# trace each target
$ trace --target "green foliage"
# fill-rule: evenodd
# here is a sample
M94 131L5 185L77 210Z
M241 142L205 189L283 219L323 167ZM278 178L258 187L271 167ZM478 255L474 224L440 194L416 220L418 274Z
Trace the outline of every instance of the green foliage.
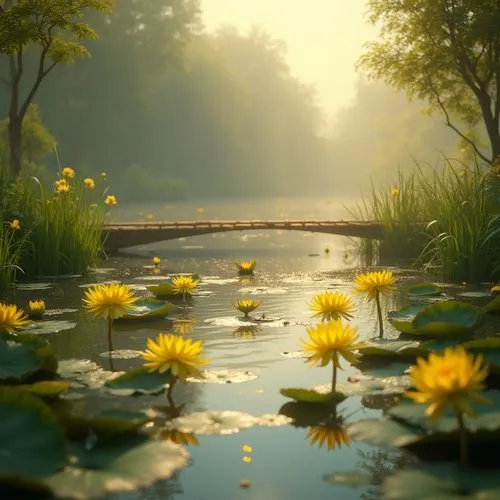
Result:
M493 160L500 155L500 132L499 127L500 105L500 90L498 83L500 76L500 40L498 30L500 19L500 7L497 1L481 0L470 2L450 2L446 0L412 0L401 2L385 0L369 0L370 22L381 25L380 40L369 43L368 50L360 59L361 66L369 71L370 76L381 79L398 89L404 89L410 97L416 96L427 101L442 112L449 126L474 147L477 153L485 160ZM483 120L491 145L489 154L484 154L468 133L476 125ZM461 129L454 122L455 116L469 128Z
M322 403L339 403L347 397L343 394L338 392L319 392L313 389L291 388L281 388L280 393L284 396L290 398L298 402L315 404Z
M132 370L110 381L106 382L105 386L114 394L128 396L142 394L158 394L164 391L165 387L170 383L171 375L169 371L162 374L158 372L150 372L145 368L140 367Z
M406 306L401 309L397 311L392 311L388 313L388 320L399 332L404 333L410 334L415 333L412 324L414 319L416 315L426 307L424 304L418 304Z
M145 298L140 298L135 304L135 309L129 312L124 316L118 319L118 321L144 319L161 318L166 316L175 306L167 301L163 301L156 299L147 297Z
M0 202L0 294L4 292L15 283L17 275L23 271L20 266L23 251L26 239L26 232L22 225L19 231L10 226L14 219L8 220L10 214L5 205Z

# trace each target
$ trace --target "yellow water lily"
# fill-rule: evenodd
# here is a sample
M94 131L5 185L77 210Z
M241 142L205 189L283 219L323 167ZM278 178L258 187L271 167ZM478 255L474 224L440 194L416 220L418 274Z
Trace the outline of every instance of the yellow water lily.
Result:
M85 178L83 182L84 182L85 187L89 189L94 189L95 187L95 181L91 178Z
M310 445L321 448L325 445L328 450L331 451L339 448L344 445L350 447L351 439L347 431L341 427L336 427L316 426L314 427L310 427L305 438L305 439L310 441Z
M62 173L63 177L68 178L74 178L75 176L75 172L73 168L69 167L65 167L64 169L63 167Z
M368 301L374 301L376 302L379 331L379 337L382 338L384 330L380 296L388 294L395 290L396 279L392 271L388 270L383 271L373 272L369 272L357 275L354 279L356 292L364 295Z
M342 318L348 320L352 319L352 313L354 310L354 305L350 297L340 292L324 291L315 295L314 295L308 307L314 313L312 317L321 317L322 321L327 321L340 319Z
M245 275L246 274L253 274L254 269L256 265L256 261L257 260L253 259L249 261L235 262L235 264L238 269L239 274Z
M110 206L115 205L117 204L117 200L116 196L112 195L108 195L105 199L104 202L108 205Z
M145 361L144 366L151 372L157 371L164 374L169 369L172 375L177 379L185 380L189 377L198 378L204 378L198 367L207 364L209 361L203 358L203 347L201 341L196 341L172 334L165 334L159 333L156 341L148 337L147 344L147 350L141 353L142 356Z
M45 312L46 306L45 307L45 302L42 300L37 300L31 301L30 299L28 306L28 313L30 317L34 318L38 318L42 317Z
M153 263L155 267L158 267L161 261L161 260L158 256L154 256L152 260Z
M0 303L0 332L5 331L10 333L14 333L19 330L21 330L27 326L30 322L23 310L17 307L17 305L8 304Z
M249 313L253 311L259 307L262 303L262 301L251 299L240 299L233 303L233 307L244 314L245 317L248 317Z
M20 221L17 219L13 219L9 224L10 228L15 231L20 230L21 228Z
M341 320L335 320L324 323L320 323L313 327L307 328L309 340L302 340L302 351L310 356L308 362L313 365L325 366L331 361L333 365L332 392L335 392L337 368L340 368L340 357L353 364L357 363L359 357L354 351L363 346L363 342L358 342L358 337L356 328L352 327L348 324L344 324Z
M179 275L172 278L172 290L174 294L182 294L184 300L187 295L191 295L198 286L201 280L195 278L191 275Z
M475 358L462 347L447 347L442 354L431 353L427 359L417 358L417 364L410 368L409 373L416 391L408 391L404 394L419 403L431 405L426 409L426 414L434 421L440 418L448 406L455 411L474 417L475 413L470 405L471 402L486 403L490 402L479 393L485 388L484 382L488 374L488 367L484 364L482 355L478 354Z
M175 319L172 326L174 330L177 334L183 335L189 333L191 333L194 328L196 324L196 321L191 319Z
M138 297L136 297L134 291L124 284L114 283L109 284L103 284L92 287L85 291L84 297L83 301L87 310L96 316L106 319L116 319L124 316L130 311L134 310Z

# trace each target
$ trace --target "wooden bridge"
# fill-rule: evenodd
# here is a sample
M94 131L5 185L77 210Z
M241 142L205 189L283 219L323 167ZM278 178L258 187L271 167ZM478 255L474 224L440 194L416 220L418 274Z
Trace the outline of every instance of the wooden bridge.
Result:
M195 221L136 222L113 223L105 225L103 233L105 250L111 253L123 248L185 237L232 231L261 230L288 230L314 232L372 239L382 239L382 224L378 222L356 221L306 220L197 220Z

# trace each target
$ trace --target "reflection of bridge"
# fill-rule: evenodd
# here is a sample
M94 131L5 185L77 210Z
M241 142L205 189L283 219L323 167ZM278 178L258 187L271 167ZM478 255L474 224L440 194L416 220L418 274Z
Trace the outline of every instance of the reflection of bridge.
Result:
M306 220L246 220L241 221L231 220L199 220L195 221L137 222L114 223L107 224L104 229L105 247L109 253L123 248L185 237L231 231L256 230L289 230L315 232L363 238L382 239L382 224L378 222L356 221Z

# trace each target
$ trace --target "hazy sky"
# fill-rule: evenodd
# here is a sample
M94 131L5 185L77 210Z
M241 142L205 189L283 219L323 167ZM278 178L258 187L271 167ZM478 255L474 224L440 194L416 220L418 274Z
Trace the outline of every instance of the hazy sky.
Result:
M262 25L274 37L284 40L288 47L288 61L294 74L304 81L316 85L319 101L330 114L349 103L352 98L356 76L354 65L362 50L363 44L375 36L376 30L366 23L365 15L366 9L365 0L201 0L206 28L212 29L222 24L233 24L245 33L252 24Z

